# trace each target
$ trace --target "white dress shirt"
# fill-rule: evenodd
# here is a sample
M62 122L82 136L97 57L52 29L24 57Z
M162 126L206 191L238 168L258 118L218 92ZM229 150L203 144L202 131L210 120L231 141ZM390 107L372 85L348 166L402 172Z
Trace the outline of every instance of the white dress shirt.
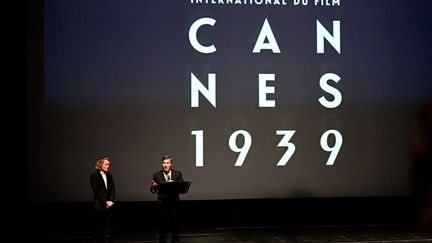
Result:
M107 180L106 173L102 171L100 171L101 174L105 184L106 189L108 189L107 186Z
M172 176L171 175L171 171L170 169L169 173L165 173L167 174L163 173L165 178L165 181L168 181L166 182L171 181Z

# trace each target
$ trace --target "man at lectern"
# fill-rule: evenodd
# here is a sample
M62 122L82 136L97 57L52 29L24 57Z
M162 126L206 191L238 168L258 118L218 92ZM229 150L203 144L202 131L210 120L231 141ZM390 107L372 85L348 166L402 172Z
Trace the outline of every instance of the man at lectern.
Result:
M178 194L163 194L159 193L158 189L158 185L162 183L174 181L183 181L182 173L177 170L173 170L172 167L173 160L171 156L167 155L162 157L162 170L159 171L153 174L153 178L150 189L151 192L154 193L158 192L158 196L157 198L159 209L159 221L158 232L159 242L167 242L166 237L166 231L168 226L171 225L172 242L179 242L179 232L177 220L177 209L180 199Z

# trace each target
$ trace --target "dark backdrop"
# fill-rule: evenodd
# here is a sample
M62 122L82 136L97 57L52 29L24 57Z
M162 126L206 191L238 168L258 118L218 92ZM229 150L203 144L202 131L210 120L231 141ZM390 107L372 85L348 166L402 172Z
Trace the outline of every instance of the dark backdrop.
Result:
M121 1L30 1L28 8L27 156L28 192L32 219L46 218L48 222L55 222L60 212L68 211L72 219L80 220L90 209L91 194L89 176L99 155L106 154L110 157L118 191L119 217L131 223L137 212L152 215L155 199L148 189L152 173L160 168L160 158L165 154L173 154L175 168L182 170L185 178L192 181L191 191L182 197L189 219L185 223L201 222L227 224L356 223L409 223L415 210L413 202L412 163L409 147L411 137L417 132L416 117L419 105L431 97L430 73L431 41L430 3L424 0L408 4L404 1L346 1L338 7L308 6L285 6L192 4L188 1L167 2ZM208 73L216 73L217 91L215 108L201 95L199 108L191 107L191 72L206 86ZM316 54L316 23L318 19L331 34L333 20L341 21L341 55L327 42L324 54ZM211 17L217 21L214 27L204 26L197 35L204 45L214 44L218 49L215 54L202 54L193 49L188 40L188 32L192 22L201 17ZM341 77L340 83L329 83L342 93L342 104L332 110L324 107L317 101L322 95L332 101L332 96L320 89L319 80L326 73L335 73ZM252 144L242 167L234 167L238 154L230 150L228 142L231 134L240 129L248 131L252 139ZM281 51L278 55L266 49L260 53L251 53L264 19L268 20ZM333 166L325 165L329 155L320 145L320 136L329 129L337 129L343 137L343 143ZM276 102L275 108L258 107L258 73L275 73L275 81L267 84L275 87L275 93L267 96ZM285 167L275 166L287 149L276 147L283 136L276 135L276 130L296 130L291 141L297 149ZM195 166L196 137L190 134L195 130L204 130L204 167ZM202 212L213 211L211 220L205 221L200 217ZM242 146L242 137L238 137L237 146Z

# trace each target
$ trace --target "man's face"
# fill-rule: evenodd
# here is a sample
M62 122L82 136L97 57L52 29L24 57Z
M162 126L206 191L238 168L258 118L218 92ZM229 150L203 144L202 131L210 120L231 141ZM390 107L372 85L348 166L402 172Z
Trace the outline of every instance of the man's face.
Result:
M101 167L102 171L107 172L108 171L110 162L108 160L104 160L104 161Z
M162 165L163 169L165 172L169 172L171 170L172 166L171 159L166 159L162 161Z

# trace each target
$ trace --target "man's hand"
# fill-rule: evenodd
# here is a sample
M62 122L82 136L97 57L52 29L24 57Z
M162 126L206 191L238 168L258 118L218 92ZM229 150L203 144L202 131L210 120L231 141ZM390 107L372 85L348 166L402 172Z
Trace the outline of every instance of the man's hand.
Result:
M156 189L158 186L158 184L154 181L152 181L151 187Z
M109 208L113 206L115 204L111 201L107 201L106 203L106 207Z

